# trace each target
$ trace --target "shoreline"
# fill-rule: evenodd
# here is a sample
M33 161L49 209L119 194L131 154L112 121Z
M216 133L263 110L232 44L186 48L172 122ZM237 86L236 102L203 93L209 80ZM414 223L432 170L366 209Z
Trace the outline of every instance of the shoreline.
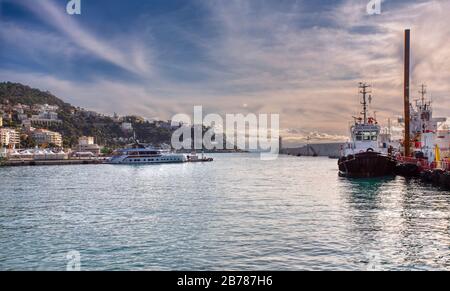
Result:
M68 165L81 165L100 164L104 164L104 160L90 159L79 159L75 160L73 159L69 159L67 160L7 160L0 162L0 168L3 167L9 167L32 166L47 166Z

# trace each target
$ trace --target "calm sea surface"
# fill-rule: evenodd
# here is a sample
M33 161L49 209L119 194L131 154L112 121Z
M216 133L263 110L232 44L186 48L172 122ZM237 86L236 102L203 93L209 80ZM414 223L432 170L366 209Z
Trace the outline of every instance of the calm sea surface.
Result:
M450 270L450 192L440 191L403 178L356 181L338 177L336 159L283 157L271 162L263 161L255 154L216 154L214 163L133 166L117 165L0 168L0 270L65 270L68 262L66 256L71 250L81 253L81 270L353 270Z

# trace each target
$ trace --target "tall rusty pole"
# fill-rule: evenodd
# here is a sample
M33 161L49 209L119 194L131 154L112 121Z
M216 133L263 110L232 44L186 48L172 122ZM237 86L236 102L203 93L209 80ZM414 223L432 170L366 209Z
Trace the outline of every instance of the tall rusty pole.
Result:
M405 41L404 64L404 118L405 126L404 147L405 149L404 156L409 157L410 155L410 96L410 31L408 28L405 32Z

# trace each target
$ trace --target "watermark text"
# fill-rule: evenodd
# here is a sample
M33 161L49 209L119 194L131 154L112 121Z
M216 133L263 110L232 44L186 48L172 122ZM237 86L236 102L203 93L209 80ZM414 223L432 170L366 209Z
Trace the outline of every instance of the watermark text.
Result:
M67 14L72 15L81 15L81 0L71 0L67 3L66 10Z

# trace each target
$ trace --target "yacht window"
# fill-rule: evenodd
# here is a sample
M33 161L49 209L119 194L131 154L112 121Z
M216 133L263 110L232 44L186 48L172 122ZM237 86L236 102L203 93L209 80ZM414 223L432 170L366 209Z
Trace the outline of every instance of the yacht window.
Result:
M360 134L356 135L356 140L358 141L362 141L362 135L358 135Z

